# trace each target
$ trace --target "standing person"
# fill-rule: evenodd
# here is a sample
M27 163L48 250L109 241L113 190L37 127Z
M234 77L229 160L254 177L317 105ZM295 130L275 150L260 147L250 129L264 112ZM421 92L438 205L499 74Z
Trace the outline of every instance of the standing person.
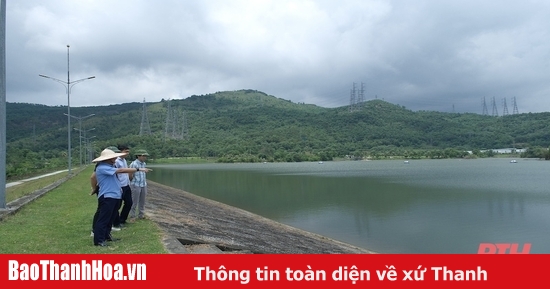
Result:
M136 206L138 210L137 218L141 219L145 219L145 199L147 192L147 188L146 175L142 171L145 167L147 158L149 155L145 150L141 149L136 151L135 155L136 159L130 164L130 168L136 168L140 170L134 174L131 183L132 198L133 204L130 213L130 218L135 221L136 213Z
M118 231L125 225L131 208L133 203L132 200L132 195L130 185L130 181L134 175L126 173L117 174L118 179L120 183L122 191L122 202L125 204L122 206L122 203L117 207L117 213L121 206L123 207L119 214L116 215L113 224L112 230ZM126 154L118 157L115 162L115 168L129 168L126 159L130 150L128 146L124 144L119 144L117 148L120 152Z
M98 194L99 190L98 183L97 185L96 170L99 163L96 163L94 170L90 178L91 186L91 190L90 195L92 196L96 194ZM98 199L98 203L96 211L93 217L92 224L91 237L94 237L94 230L95 224L99 215L100 204Z
M116 208L122 197L122 191L116 173L134 173L140 171L144 173L151 171L146 168L119 168L113 167L117 157L124 155L124 153L116 153L113 151L108 149L104 149L99 157L93 160L92 162L99 163L96 168L96 177L99 188L98 196L99 208L99 214L94 227L94 245L103 247L108 246L107 241L117 241L110 236L110 234L114 217L117 212Z
M91 186L91 191L90 195L98 194L99 190L98 182L96 176L96 170L99 163L96 163L94 170L90 178ZM95 236L94 235L94 227L96 222L99 215L100 206L99 199L98 200L98 205L95 213L93 217L92 226L91 237ZM120 153L120 151L117 147L113 146L110 146L105 149L110 149L116 153Z

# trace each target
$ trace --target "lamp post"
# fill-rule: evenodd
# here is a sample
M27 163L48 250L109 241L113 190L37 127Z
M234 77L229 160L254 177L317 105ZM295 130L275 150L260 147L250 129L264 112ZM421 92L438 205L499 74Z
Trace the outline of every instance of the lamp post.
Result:
M6 42L6 0L0 0L0 210L5 209L6 207L6 187L5 189L6 181L6 107Z
M80 168L82 165L82 126L82 120L95 115L96 114L91 114L83 117L69 116L78 120L79 122L79 129L74 128L80 132L79 139L80 142L79 147L79 153L80 159L79 157L80 163ZM63 114L66 115L68 114Z
M87 148L88 156L88 163L91 163L93 159L92 153L92 149L90 140L96 137L97 136L93 136L89 138L86 138L84 137Z
M65 81L44 75L39 75L39 76L50 79L62 84L66 88L68 103L68 111L67 115L68 123L68 174L71 175L71 139L70 108L70 93L71 89L74 85L78 83L86 80L95 78L95 76L85 78L70 82L69 57L69 50L70 46L67 44L67 81Z
M81 135L80 138L83 139L84 139L86 148L87 148L86 151L89 152L89 147L88 149L89 143L88 145L89 140L96 137L97 136L95 136L88 138L87 139L86 134L87 132L95 130L95 128L91 128L93 129L83 130L81 130L81 133L84 132L84 136ZM77 129L75 128L75 130L79 130ZM88 163L87 161L86 163Z

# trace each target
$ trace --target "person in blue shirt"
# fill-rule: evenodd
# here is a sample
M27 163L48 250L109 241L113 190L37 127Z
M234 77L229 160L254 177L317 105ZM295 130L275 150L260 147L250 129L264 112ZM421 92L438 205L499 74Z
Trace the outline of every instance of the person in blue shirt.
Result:
M103 247L108 246L107 241L117 241L111 237L112 222L117 214L118 216L118 204L120 203L122 196L121 186L116 174L121 173L127 173L129 174L139 172L147 173L152 170L145 168L116 168L114 165L117 157L125 155L125 153L117 153L108 149L104 149L99 157L91 161L97 164L95 173L99 189L98 196L99 212L97 220L94 227L94 245Z
M96 169L99 164L99 161L95 166L92 174L90 178L91 184L91 191L90 195L98 194L99 190L98 184L95 171L96 171ZM93 217L92 226L91 237L95 236L94 235L94 226L96 222L99 215L99 211L100 207L99 200L98 201L98 205L95 213ZM105 149L113 150L116 153L121 153L121 151L115 146L110 146ZM113 226L113 230L116 223L116 217L115 215L115 219L113 222ZM124 199L124 188L123 190L123 194L122 198ZM120 177L117 173L117 175L120 180ZM120 207L120 205L117 206ZM118 157L117 160L118 162ZM116 161L115 164L116 166Z

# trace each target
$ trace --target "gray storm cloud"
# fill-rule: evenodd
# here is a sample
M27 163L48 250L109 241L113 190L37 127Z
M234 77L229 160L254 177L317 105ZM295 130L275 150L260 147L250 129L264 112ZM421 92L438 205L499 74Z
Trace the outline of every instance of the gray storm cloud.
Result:
M158 1L133 0L111 1L28 0L7 2L6 56L7 60L7 101L37 103L51 105L67 105L65 90L58 84L37 76L42 74L61 79L67 78L67 44L71 45L70 52L70 68L71 80L95 75L96 79L80 83L71 91L71 106L106 105L110 104L184 98L194 94L205 94L223 90L256 89L281 98L327 107L348 106L352 83L364 84L366 100L378 97L414 110L432 110L481 113L484 96L488 105L494 96L500 106L505 97L509 107L514 96L521 112L549 111L550 104L550 3L543 1L440 1L433 0L405 1L346 0L342 1L180 1L176 0Z

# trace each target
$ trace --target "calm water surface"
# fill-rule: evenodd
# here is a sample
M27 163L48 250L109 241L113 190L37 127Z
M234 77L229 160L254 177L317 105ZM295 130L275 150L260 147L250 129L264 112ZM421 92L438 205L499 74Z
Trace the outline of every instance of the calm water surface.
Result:
M514 164L508 159L479 159L475 160L412 160L407 164L402 161L353 161L314 163L200 164L194 165L156 165L154 171L147 176L151 180L234 206L292 226L382 253L476 253L480 243L532 243L531 253L550 253L550 242L547 241L550 233L550 162L520 159Z

